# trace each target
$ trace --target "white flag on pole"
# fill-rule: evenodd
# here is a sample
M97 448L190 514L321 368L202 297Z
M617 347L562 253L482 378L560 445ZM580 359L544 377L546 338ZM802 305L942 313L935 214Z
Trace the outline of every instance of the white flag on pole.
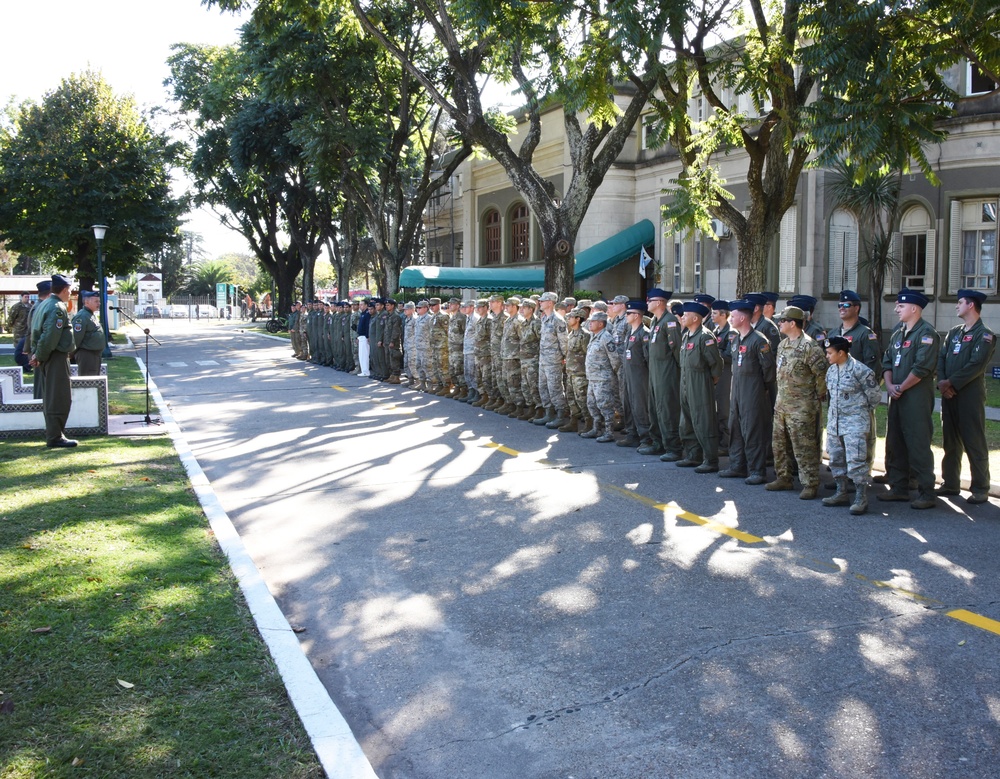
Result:
M646 267L652 260L651 256L646 251L645 247L643 245L641 248L640 258L639 273L641 277L646 278Z

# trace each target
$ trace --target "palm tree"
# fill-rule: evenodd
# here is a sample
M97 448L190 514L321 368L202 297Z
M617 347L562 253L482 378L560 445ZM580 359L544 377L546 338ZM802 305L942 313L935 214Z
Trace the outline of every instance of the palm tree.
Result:
M229 264L220 260L210 260L197 263L189 267L186 280L182 289L192 296L214 296L216 291L216 285L222 283L232 283L233 271Z
M869 326L880 338L882 329L881 301L887 277L901 260L893 254L892 231L898 220L901 173L866 173L860 176L855 165L841 159L835 166L829 186L833 201L836 205L852 212L858 221L860 242L862 250L859 267L868 271Z

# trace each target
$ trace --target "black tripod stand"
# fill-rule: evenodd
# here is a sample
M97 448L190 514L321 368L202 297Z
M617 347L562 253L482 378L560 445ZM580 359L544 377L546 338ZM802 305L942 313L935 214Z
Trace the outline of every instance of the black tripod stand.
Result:
M146 425L158 425L163 423L160 418L151 418L150 413L149 368L149 342L151 340L158 345L163 345L150 335L150 330L144 327L138 322L125 310L119 307L112 307L111 310L117 311L133 324L142 329L145 337L145 355L144 359L145 375L145 394L146 412L143 420L126 421L124 424L142 423Z

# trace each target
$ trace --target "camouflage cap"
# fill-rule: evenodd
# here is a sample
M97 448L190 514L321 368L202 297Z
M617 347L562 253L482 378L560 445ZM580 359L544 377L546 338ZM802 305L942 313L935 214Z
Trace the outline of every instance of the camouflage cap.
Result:
M421 300L416 303L416 307L419 308L423 307L427 308L429 304L427 300Z
M577 302L577 306L581 308L593 308L593 301L586 299L582 299Z
M608 311L608 305L604 300L599 300L594 302L593 307L594 310L606 312Z
M489 302L504 302L504 298L501 294L495 293L488 298Z
M441 299L437 297L431 297L428 302L430 306L439 305L441 304Z
M590 319L596 321L601 321L606 323L608 320L608 316L606 312L596 311L591 314Z
M568 311L567 316L570 317L580 318L580 319L584 318L584 313L581 309L577 308L573 308L572 310Z
M616 295L611 302L615 304L629 304L629 299L627 295Z
M520 305L523 307L528 307L534 310L537 308L537 302L531 298L525 298Z
M515 305L520 306L522 302L520 296L512 296L506 300L506 305Z
M489 299L487 298L480 298L475 301L475 306L480 307L488 305Z
M448 300L449 304L455 303L456 304L461 304L462 302L460 298L456 297L452 297Z
M403 306L404 309L415 309L416 307L415 303L412 301L407 301Z
M786 306L781 312L779 316L779 320L793 320L802 323L805 317L803 309L793 306Z
M567 296L563 301L565 303L569 306L575 307L577 304L577 299L571 296Z
M460 307L473 307L477 305L477 300L467 299L460 302Z
M557 294L553 292L545 292L539 296L539 302L557 302L558 298Z

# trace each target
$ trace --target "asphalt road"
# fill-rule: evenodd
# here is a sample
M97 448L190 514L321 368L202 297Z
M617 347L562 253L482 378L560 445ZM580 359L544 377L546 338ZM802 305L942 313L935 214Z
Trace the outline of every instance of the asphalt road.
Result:
M866 518L711 475L700 476L626 449L560 434L457 403L294 361L286 345L230 327L163 323L149 357L150 372L290 624L303 627L302 646L382 779L690 777L982 777L1000 773L1000 589L998 583L999 501L977 506L945 499L932 511L876 502Z

